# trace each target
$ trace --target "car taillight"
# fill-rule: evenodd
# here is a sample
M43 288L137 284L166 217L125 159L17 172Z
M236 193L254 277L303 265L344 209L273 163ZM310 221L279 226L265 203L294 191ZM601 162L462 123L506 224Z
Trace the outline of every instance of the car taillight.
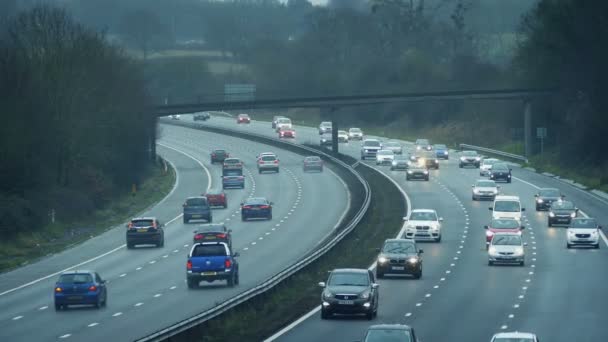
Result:
M226 234L217 234L217 237L220 238L226 238Z
M280 162L278 160L274 160L274 164L278 164Z
M214 153L211 154L212 157L216 157L216 154Z
M263 205L259 207L262 209L267 209L271 207L267 205Z
M62 288L60 287L56 287L55 290L55 292L59 293L62 292Z
M133 228L133 224L131 221L128 225L128 229L132 229Z
M192 261L188 260L187 263L187 270L191 270L192 268Z
M90 286L88 290L91 292L93 292L97 290L97 287L95 285L91 285L93 286Z
M198 240L203 239L204 235L202 234L196 234L194 237L195 240Z
M240 180L244 180L244 176L239 176L238 179Z
M242 209L251 209L251 206L243 206Z
M232 263L230 259L226 259L225 262L225 268L230 268L232 265Z

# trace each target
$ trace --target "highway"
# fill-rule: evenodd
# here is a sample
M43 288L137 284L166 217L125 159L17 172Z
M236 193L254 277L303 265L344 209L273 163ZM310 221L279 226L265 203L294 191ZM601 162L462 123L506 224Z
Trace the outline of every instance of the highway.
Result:
M125 249L125 226L116 227L75 247L32 264L0 275L0 341L48 341L61 340L90 341L131 341L201 312L255 285L296 261L313 247L339 223L348 205L348 191L340 179L328 170L322 173L303 173L301 168L302 156L273 147L232 137L204 132L187 128L162 124L157 151L177 169L177 183L172 192L161 202L140 216L157 216L165 225L165 248L147 248ZM224 282L205 284L198 290L187 290L185 268L186 256L191 247L193 231L198 224L183 224L181 218L181 205L186 197L201 194L211 187L220 187L221 166L209 164L209 151L214 148L224 148L244 161L247 176L245 189L226 190L229 208L213 210L213 222L223 222L233 230L234 250L240 252L240 285L233 288L227 288ZM57 312L53 308L53 285L62 270L75 269L95 269L108 283L108 306L102 309L78 308ZM264 196L275 203L272 221L240 222L239 203L248 196ZM255 155L266 151L275 151L281 160L281 173L257 174Z
M316 341L361 341L366 329L370 324L389 323L400 323L412 325L421 339L426 342L457 341L488 341L495 332L517 330L537 333L541 341L565 342L572 341L607 341L608 334L602 325L608 315L608 292L603 289L604 282L608 277L606 262L608 255L607 241L604 234L600 249L566 249L565 227L547 228L547 212L535 212L534 195L538 187L557 187L582 210L581 214L597 218L605 228L608 224L608 202L560 181L517 167L513 169L514 182L510 184L500 184L502 194L519 195L527 210L524 214L526 229L523 236L526 243L526 266L488 266L484 243L485 231L482 227L490 221L489 201L472 202L471 197L471 185L480 177L477 169L459 169L457 161L458 155L453 153L449 161L441 161L441 169L431 172L431 182L405 181L404 171L390 171L387 166L377 167L372 161L365 164L378 168L397 182L409 197L411 208L434 208L444 218L442 243L419 243L419 248L424 249L423 277L419 280L398 278L380 280L380 304L378 317L371 322L361 318L337 318L322 321L318 310L311 312L276 335L272 340L293 342ZM297 132L296 143L319 143L317 128L295 127ZM268 122L255 122L237 128L277 137ZM341 152L359 158L359 142L340 144ZM226 127L238 127L232 119L215 118L204 124ZM403 142L405 148L412 149L411 143Z

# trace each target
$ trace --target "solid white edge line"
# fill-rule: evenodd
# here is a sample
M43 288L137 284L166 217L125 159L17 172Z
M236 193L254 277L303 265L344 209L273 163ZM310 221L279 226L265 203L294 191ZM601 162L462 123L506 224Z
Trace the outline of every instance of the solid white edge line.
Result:
M263 341L264 342L271 342L275 340L294 328L318 312L322 307L319 305L290 324ZM400 191L404 197L407 203L407 210L406 217L409 217L411 210L411 201L408 195L402 188L393 178L389 176L383 171L375 168L364 163L360 163L360 164L374 169L378 171L392 182ZM403 235L406 227L406 222L404 222L402 227L397 235L397 239L398 238ZM376 261L370 267L369 265L368 270L374 270L376 266Z
M208 178L208 182L207 191L211 189L213 181L209 170L200 160L193 156L185 152L169 146L165 144L158 142L156 144L172 150L176 152L180 153L190 158L195 161L204 169L206 173Z

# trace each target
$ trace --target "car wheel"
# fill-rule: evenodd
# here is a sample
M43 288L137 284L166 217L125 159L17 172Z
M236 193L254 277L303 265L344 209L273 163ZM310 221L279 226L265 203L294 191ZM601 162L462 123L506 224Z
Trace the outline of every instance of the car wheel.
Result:
M235 275L233 274L232 276L227 279L227 286L230 287L234 287L235 283Z
M539 206L536 206L536 211L540 211L540 210Z
M184 216L183 219L183 223L186 224L190 221Z
M518 264L521 266L525 266L525 261L522 261Z
M472 196L472 200L475 201L478 199L474 196Z
M234 281L235 285L238 285L239 283L239 275L238 271L235 275L235 277Z
M228 208L227 207L227 203L224 203L223 206L224 209Z
M368 312L367 311L366 316L367 320L372 320L374 317L373 310Z
M425 179L425 181L429 181L429 177L427 176Z
M321 319L329 319L331 317L331 313L330 313L323 309L321 309Z
M193 279L187 279L187 285L189 289L193 289L198 287L198 282Z
M435 239L435 242L441 242L442 237L440 235L439 237Z
M548 224L549 225L547 226L552 227L552 223L549 219Z
M207 220L209 222L207 223L212 223L213 221L213 220L212 216L209 216Z
M379 273L377 269L376 272L376 276L379 280L380 279L384 278L384 273L380 272Z
M55 311L59 311L63 309L63 306L61 304L57 304L56 302L55 307Z
M241 217L242 221L246 221L246 216L242 215Z
M420 268L420 270L414 273L413 275L415 279L420 279L422 275L422 271Z
M262 170L260 169L258 170L259 174L262 174Z
M365 157L361 156L361 160L365 160Z
M98 296L96 303L94 305L96 309L100 309L102 305L102 302L100 296Z
M134 247L134 245L130 243L127 243L127 249L133 249Z
M277 168L276 171L276 173L279 173L279 168Z
M463 165L461 164L459 164L459 168L463 168Z
M506 181L508 182L506 183L511 183L511 179L510 179Z
M572 247L572 245L568 243L566 245L567 249L573 248Z
M594 247L595 249L599 249L600 247L599 241Z
M494 262L490 260L489 259L488 264L489 266L493 266L494 264Z

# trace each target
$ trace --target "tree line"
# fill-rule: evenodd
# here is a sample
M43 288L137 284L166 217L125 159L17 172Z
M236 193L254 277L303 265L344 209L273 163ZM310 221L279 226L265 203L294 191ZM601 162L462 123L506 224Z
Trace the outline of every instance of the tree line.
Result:
M104 35L75 21L66 10L48 5L39 5L5 19L0 25L0 108L3 120L0 131L0 233L8 237L20 232L34 231L49 222L48 214L52 211L57 219L87 216L94 210L102 207L118 193L130 191L131 184L139 182L149 167L150 147L155 138L156 120L145 111L148 104L142 68L138 63L125 55L121 48L108 43Z

